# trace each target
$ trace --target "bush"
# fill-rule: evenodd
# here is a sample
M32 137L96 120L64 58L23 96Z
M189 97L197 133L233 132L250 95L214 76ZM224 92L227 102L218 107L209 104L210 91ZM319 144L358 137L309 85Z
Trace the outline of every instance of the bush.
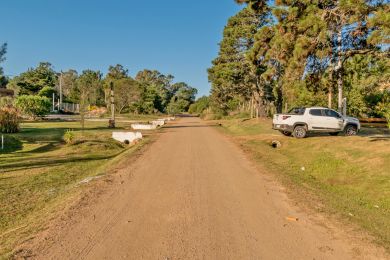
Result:
M75 135L73 131L71 130L67 130L65 133L63 138L66 143L69 144L73 144L75 139Z
M45 97L29 95L22 95L17 98L15 102L16 107L20 109L22 113L33 118L40 117L46 115L50 112L51 104L50 99L49 99Z
M387 121L387 125L390 130L390 109L388 109L386 113L384 115Z
M201 116L202 119L207 120L220 120L224 118L223 114L217 113L202 113Z
M209 107L209 98L210 97L204 96L200 98L195 102L195 103L191 105L188 112L192 114L200 114Z
M18 110L14 107L10 106L0 107L0 132L5 133L14 133L19 132L20 128L19 129L20 120L20 116Z
M14 101L15 100L11 97L0 97L0 107L12 106Z

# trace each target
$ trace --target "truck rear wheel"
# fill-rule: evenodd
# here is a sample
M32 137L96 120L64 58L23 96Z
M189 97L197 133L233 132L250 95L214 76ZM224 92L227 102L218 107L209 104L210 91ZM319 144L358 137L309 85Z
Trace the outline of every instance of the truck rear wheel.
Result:
M305 138L307 134L307 131L305 126L297 126L294 128L293 135L296 138Z

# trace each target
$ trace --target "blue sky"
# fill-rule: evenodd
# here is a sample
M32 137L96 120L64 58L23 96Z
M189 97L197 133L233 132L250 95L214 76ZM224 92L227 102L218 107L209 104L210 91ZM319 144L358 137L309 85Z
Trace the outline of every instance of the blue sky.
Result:
M1 0L1 20L0 43L8 42L7 60L3 65L6 75L16 75L36 65L41 61L50 61L56 70L66 70L71 68L81 71L88 68L106 72L109 65L121 64L129 69L130 75L134 76L136 72L145 68L158 70L165 74L173 74L176 81L184 81L199 89L199 95L208 94L210 88L206 71L218 51L218 43L221 39L223 28L228 18L238 12L242 7L235 4L233 0L202 0L194 1L172 0L54 0Z

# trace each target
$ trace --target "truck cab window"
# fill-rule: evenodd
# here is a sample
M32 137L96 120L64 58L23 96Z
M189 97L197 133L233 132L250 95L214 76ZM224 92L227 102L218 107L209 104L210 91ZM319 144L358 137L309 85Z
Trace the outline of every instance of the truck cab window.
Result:
M310 115L317 116L322 116L322 110L320 109L311 109L310 111Z

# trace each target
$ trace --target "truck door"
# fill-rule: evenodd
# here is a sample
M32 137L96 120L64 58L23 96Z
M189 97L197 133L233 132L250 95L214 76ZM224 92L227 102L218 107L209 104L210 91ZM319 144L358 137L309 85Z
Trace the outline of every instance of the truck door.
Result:
M324 128L324 118L322 110L324 109L310 109L308 118L309 130L320 130Z
M326 127L329 129L334 130L341 130L343 126L344 121L341 115L335 111L330 109L325 109L324 112L325 116L324 118L326 123Z

